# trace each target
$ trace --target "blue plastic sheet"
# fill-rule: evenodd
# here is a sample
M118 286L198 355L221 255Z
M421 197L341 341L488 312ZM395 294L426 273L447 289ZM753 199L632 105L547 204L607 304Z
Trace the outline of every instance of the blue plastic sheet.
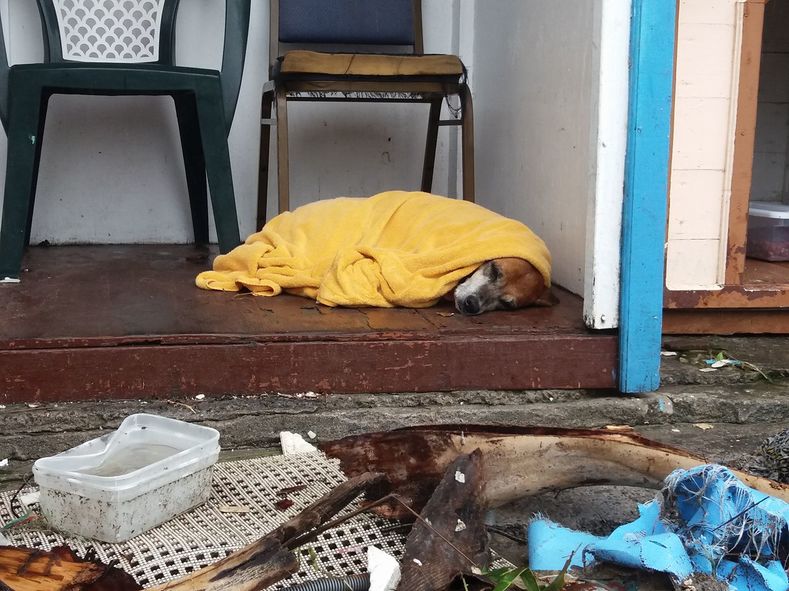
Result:
M696 573L712 575L725 582L735 591L788 591L789 583L784 567L789 539L789 504L746 486L723 466L708 464L688 470L676 470L665 480L664 499L665 507L657 500L639 506L639 518L619 527L605 538L571 530L543 518L533 519L528 530L529 564L533 570L560 570L572 555L572 566L583 567L603 562L667 574L678 584Z

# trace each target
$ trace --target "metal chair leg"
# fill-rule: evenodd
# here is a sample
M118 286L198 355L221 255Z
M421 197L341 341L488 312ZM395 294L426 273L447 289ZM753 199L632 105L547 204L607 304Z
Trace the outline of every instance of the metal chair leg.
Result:
M268 195L269 165L272 105L274 98L274 91L268 91L263 93L261 108L261 123L260 138L257 212L256 229L260 230L266 222L267 217Z
M224 114L221 89L217 79L214 84L201 88L196 94L196 102L200 133L205 160L207 176L220 251L225 254L241 243L239 231L227 136L227 127Z
M437 141L441 108L443 101L443 96L430 101L430 108L428 120L427 132L421 186L423 192L431 192L432 188L436 154Z
M194 96L182 95L176 95L174 98L187 183L195 241L198 245L206 245L209 241L208 199L206 180L205 158L201 141L196 105Z
M43 96L42 89L34 84L17 84L11 83L9 95L9 117L7 163L2 220L0 227L0 279L7 277L18 278L21 270L21 263L28 235L29 222L32 218L33 193L36 185L37 159L40 155L40 137L39 130L43 129L43 122L39 121L45 110L42 106Z
M287 95L285 90L281 87L276 89L277 135L277 155L278 177L278 192L279 212L281 213L290 209L289 198L289 160L287 102Z
M469 87L463 83L460 95L462 110L462 171L463 199L471 202L475 202L474 144L473 102Z

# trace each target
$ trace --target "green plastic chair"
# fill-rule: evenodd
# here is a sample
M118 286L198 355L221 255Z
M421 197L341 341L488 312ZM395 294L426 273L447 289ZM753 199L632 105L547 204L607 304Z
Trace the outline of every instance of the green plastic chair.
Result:
M168 95L174 98L180 134L196 243L208 243L208 207L206 176L210 191L220 250L225 253L238 245L240 240L227 139L239 94L247 42L250 0L226 0L224 50L221 71L175 66L175 23L179 0L37 0L44 34L44 63L9 65L0 27L0 118L8 136L7 168L0 240L0 277L19 278L24 249L29 241L38 172L48 100L52 94L119 95Z

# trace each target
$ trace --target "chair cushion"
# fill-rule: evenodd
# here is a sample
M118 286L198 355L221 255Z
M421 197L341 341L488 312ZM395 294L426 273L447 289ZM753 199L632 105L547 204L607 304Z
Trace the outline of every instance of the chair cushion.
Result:
M445 76L460 77L463 73L463 64L457 56L441 54L419 55L350 54L346 53L326 53L301 50L295 50L286 53L280 60L279 71L280 75L316 75L394 77L413 76Z

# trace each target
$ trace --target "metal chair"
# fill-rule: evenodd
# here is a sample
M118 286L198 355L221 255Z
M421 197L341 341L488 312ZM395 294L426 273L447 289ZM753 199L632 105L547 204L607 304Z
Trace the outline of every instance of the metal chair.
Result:
M423 191L431 191L439 125L460 125L462 130L463 199L474 201L473 112L472 99L462 62L455 55L424 55L423 49L421 0L270 0L270 80L264 85L262 103L257 224L260 228L265 222L267 205L270 127L276 124L279 212L289 209L289 177L287 101L423 102L430 105L421 187ZM449 95L458 95L460 102L460 119L440 120L442 101ZM276 103L276 119L272 119L272 103Z
M0 118L8 136L7 168L0 240L0 277L18 277L24 249L29 242L37 179L48 100L52 94L121 95L168 95L174 98L186 173L196 243L208 243L207 177L221 252L226 252L239 244L240 240L227 140L239 93L247 42L250 0L227 0L222 71L176 66L174 51L175 22L179 0L37 0L44 34L44 63L14 65L9 68L4 40L0 29Z

